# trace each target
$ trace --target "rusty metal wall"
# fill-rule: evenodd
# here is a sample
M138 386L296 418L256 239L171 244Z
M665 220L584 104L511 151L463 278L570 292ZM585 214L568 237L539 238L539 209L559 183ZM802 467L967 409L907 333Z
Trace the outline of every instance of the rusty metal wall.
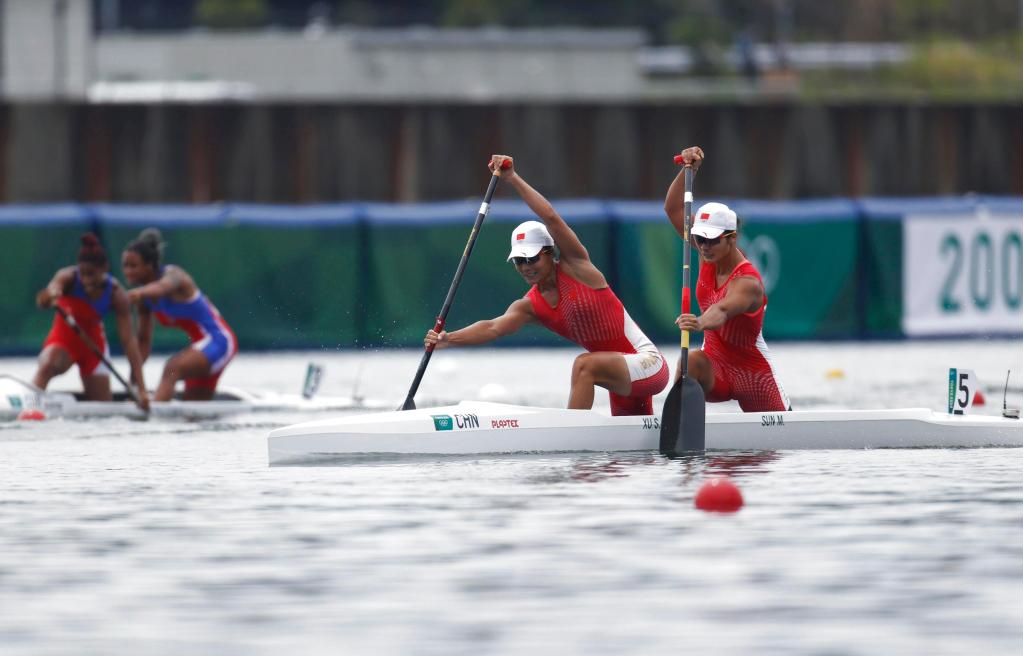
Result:
M687 105L656 104L390 105L88 105L35 103L0 106L0 200L7 202L91 201L184 203L217 201L298 203L358 200L415 201L477 196L486 179L485 162L491 151L516 155L522 173L551 197L660 198L674 173L670 156L683 145L700 144L709 155L698 181L702 195L779 199L866 195L1023 194L1023 107L1016 105L825 104Z

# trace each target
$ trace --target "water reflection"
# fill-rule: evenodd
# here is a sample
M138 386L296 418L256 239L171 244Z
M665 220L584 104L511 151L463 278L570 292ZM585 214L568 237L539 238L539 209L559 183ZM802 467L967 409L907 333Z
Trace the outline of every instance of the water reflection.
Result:
M621 454L603 454L578 457L571 464L566 478L581 482L597 482L614 478L624 478L640 469L652 467L677 467L682 475L680 482L684 485L694 480L712 476L726 476L738 478L751 475L769 473L771 463L782 458L781 453L774 451L731 453L699 453L671 458L652 452Z
M511 477L528 483L546 485L567 482L592 483L625 478L655 469L664 469L678 473L678 483L684 487L708 477L723 476L738 478L771 472L771 464L783 457L781 452L769 451L716 453L708 452L669 458L654 451L636 452L467 454L352 454L303 462L289 463L284 469L296 467L302 468L341 467L434 468L478 463L490 467L513 466L508 471Z
M780 452L770 451L762 452L745 452L724 454L710 453L706 452L664 459L678 466L682 475L679 481L683 487L706 477L723 476L739 478L755 474L764 474L770 471L768 464L781 458Z
M761 474L768 473L771 468L767 465L781 459L782 453L775 451L760 451L756 452L743 452L732 454L720 454L706 455L705 471L706 475L725 475L733 477L740 477L755 474Z
M567 476L572 480L583 482L598 482L613 478L623 478L629 476L632 470L641 467L659 466L663 465L663 459L652 451L633 454L603 454L579 458L574 460Z

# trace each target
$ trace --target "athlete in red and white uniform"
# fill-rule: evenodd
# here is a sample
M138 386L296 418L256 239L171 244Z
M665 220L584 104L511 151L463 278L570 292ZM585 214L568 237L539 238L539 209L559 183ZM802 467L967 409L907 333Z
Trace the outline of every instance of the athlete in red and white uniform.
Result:
M514 301L503 315L451 332L429 330L423 343L440 348L455 345L473 345L486 343L515 332L528 323L538 323L590 351L575 358L568 408L587 409L592 408L595 385L610 392L612 414L618 415L653 414L652 396L665 388L669 378L668 365L663 356L632 320L602 274L591 262L587 251L574 232L546 199L517 174L510 156L493 155L489 168L509 183L541 221L526 221L512 232L510 260L531 288L524 298ZM554 247L560 251L560 258L555 258Z
M707 203L698 209L693 219L692 238L701 260L696 292L702 315L683 314L676 320L680 328L693 332L704 332L703 349L689 351L688 370L690 375L700 383L708 402L738 401L742 410L748 412L790 410L791 405L774 371L770 354L762 334L763 319L767 304L767 296L759 273L737 246L739 224L735 213L723 203ZM666 197L665 210L674 227L684 237L684 168L672 183ZM682 152L683 160L697 170L704 157L703 151L696 146Z
M142 360L131 324L130 305L125 291L109 272L109 263L105 252L96 236L87 232L82 238L76 266L65 267L57 271L48 285L37 293L36 302L39 308L60 307L69 315L99 351L109 358L109 349L102 320L109 310L113 310L116 318L118 335L130 364L135 381L139 384L138 395L143 408L147 410L149 403L142 373ZM56 314L39 357L39 363L33 382L39 389L45 389L51 379L66 372L77 363L86 399L109 401L112 397L108 372L101 359L61 315Z
M122 255L122 269L129 284L136 286L127 293L130 300L138 306L139 316L138 330L140 346L144 360L149 355L154 327L153 316L164 326L179 328L189 336L192 343L167 360L154 398L159 402L172 399L177 381L184 380L185 386L183 398L187 400L209 400L213 398L216 386L224 369L237 352L237 341L232 330L216 308L201 291L187 272L175 265L161 265L163 242L159 230L148 228L126 247Z

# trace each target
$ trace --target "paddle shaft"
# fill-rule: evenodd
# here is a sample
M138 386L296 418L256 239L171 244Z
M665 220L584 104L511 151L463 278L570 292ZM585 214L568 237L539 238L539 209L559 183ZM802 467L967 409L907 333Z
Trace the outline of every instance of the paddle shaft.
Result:
M686 165L684 171L684 235L683 256L683 281L681 307L682 313L687 314L691 311L690 289L691 273L691 257L690 234L692 226L692 202L693 170L691 165ZM688 355L690 334L688 330L681 330L681 377L684 381L688 376Z
M705 450L705 398L701 384L688 376L689 330L681 330L681 343L680 375L665 399L661 417L659 450L670 458ZM684 169L683 262L683 284L681 302L682 314L691 314L690 288L691 272L691 256L690 233L692 228L693 168L688 164ZM676 157L676 163L683 163L681 155Z
M125 388L127 392L134 402L141 407L141 401L134 389L117 371L109 360L92 340L78 324L76 320L59 305L54 304L54 307L57 312L64 320L74 330L87 346L101 361L114 376Z
M437 317L433 329L437 334L443 330L447 316L462 278L482 224L489 210L490 204L500 178L499 174L495 171L491 178L478 214L440 312ZM414 398L436 346L432 344L426 348L406 398L400 409L404 410L415 409Z

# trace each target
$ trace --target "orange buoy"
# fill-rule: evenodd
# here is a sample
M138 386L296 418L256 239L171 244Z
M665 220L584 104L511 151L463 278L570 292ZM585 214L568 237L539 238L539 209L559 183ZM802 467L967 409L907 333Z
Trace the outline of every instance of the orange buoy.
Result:
M20 411L17 417L17 420L22 421L39 421L47 419L45 413L41 410L33 408L27 408Z
M694 501L695 508L711 512L736 512L743 506L744 502L742 495L738 487L727 477L712 478L704 483L697 492Z

